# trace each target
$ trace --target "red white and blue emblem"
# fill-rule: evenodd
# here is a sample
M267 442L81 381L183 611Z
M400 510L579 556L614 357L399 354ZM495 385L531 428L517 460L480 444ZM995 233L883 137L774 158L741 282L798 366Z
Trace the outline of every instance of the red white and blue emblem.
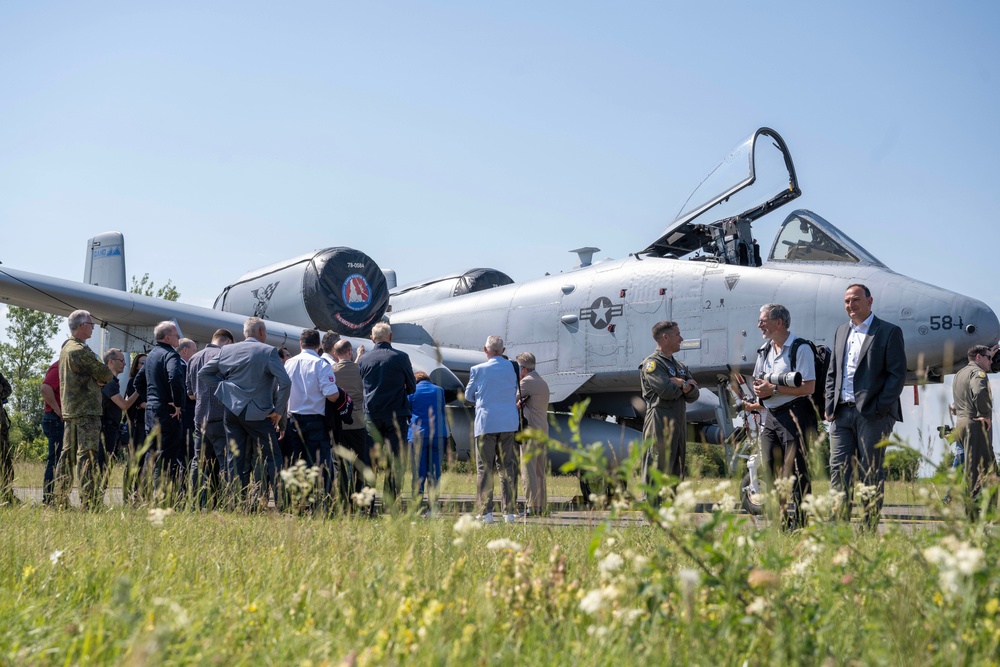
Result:
M342 288L342 297L345 304L352 310L358 311L365 310L371 304L371 289L365 277L360 274L351 274L344 282Z

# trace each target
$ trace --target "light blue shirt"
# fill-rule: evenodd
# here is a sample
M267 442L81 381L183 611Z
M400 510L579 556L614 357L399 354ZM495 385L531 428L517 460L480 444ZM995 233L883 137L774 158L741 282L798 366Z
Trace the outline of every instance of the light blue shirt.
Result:
M519 427L519 417L516 403L517 389L519 378L512 362L499 356L490 358L487 362L471 367L470 378L465 391L465 400L475 403L475 418L474 433L476 437L486 434L496 433L515 432Z

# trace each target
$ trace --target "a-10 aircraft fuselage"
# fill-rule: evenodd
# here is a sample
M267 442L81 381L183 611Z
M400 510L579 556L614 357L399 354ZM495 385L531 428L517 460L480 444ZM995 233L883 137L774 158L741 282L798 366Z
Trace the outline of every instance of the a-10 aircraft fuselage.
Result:
M692 369L699 383L708 387L733 371L747 374L752 371L762 339L756 325L762 304L779 303L790 309L794 334L830 346L837 327L848 319L843 307L844 292L851 283L864 283L872 292L875 315L899 325L904 333L909 383L925 378L934 381L963 364L966 348L978 342L996 342L1000 332L996 316L984 303L895 273L873 260L845 261L775 260L758 267L632 255L625 259L609 260L561 274L482 291L399 311L391 307L389 315L396 341L437 345L445 365L463 380L468 367L483 360L480 350L488 335L502 335L510 358L525 350L536 355L537 369L551 386L554 403L572 402L587 395L593 412L634 418L641 410L641 401L637 402L640 364L655 348L650 332L656 321L677 321L684 341L677 357ZM809 211L796 211L784 225L814 225L827 241L838 230Z

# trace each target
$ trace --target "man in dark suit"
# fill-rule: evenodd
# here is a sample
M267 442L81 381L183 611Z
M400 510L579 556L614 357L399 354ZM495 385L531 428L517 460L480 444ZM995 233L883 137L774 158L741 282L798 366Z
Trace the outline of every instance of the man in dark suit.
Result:
M404 471L403 447L406 437L411 410L408 397L415 389L414 375L409 357L391 346L392 334L389 324L379 322L372 328L371 337L376 346L362 357L358 363L363 384L363 397L366 426L376 445L377 456L373 456L373 460L380 460L386 468L383 497L383 504L394 512L398 509L397 500Z
M198 373L199 382L205 382L209 391L221 402L225 409L223 422L227 440L235 445L230 468L234 477L239 479L241 500L247 500L252 463L250 443L255 441L265 462L267 479L275 491L275 504L280 510L282 502L278 476L281 466L281 457L276 428L287 407L290 391L290 379L275 348L266 344L266 326L263 320L251 316L244 325L245 341L222 347L217 356L207 361Z
M186 396L184 372L181 358L175 349L179 341L179 331L172 321L162 321L154 329L155 346L147 356L143 372L136 377L136 392L146 396L145 423L147 437L158 428L159 434L156 444L156 456L153 481L155 488L171 497L180 492L184 478L185 454L181 415Z
M875 317L871 310L873 301L870 290L860 283L847 287L844 302L850 321L837 329L826 381L825 402L825 420L830 422L831 448L831 490L845 493L846 497L840 508L839 516L848 521L855 490L852 486L853 468L858 467L858 481L865 486L859 490L865 513L863 527L874 531L879 523L884 491L884 449L876 446L891 434L895 422L902 420L900 399L907 373L903 336L900 327Z

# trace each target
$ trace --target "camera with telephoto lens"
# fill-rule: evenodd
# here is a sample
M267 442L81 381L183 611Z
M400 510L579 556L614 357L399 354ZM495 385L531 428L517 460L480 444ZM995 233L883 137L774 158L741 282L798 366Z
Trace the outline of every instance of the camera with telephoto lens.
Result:
M802 384L802 378L801 373L797 372L779 373L773 372L769 373L761 374L760 379L773 385L791 387L800 387Z

